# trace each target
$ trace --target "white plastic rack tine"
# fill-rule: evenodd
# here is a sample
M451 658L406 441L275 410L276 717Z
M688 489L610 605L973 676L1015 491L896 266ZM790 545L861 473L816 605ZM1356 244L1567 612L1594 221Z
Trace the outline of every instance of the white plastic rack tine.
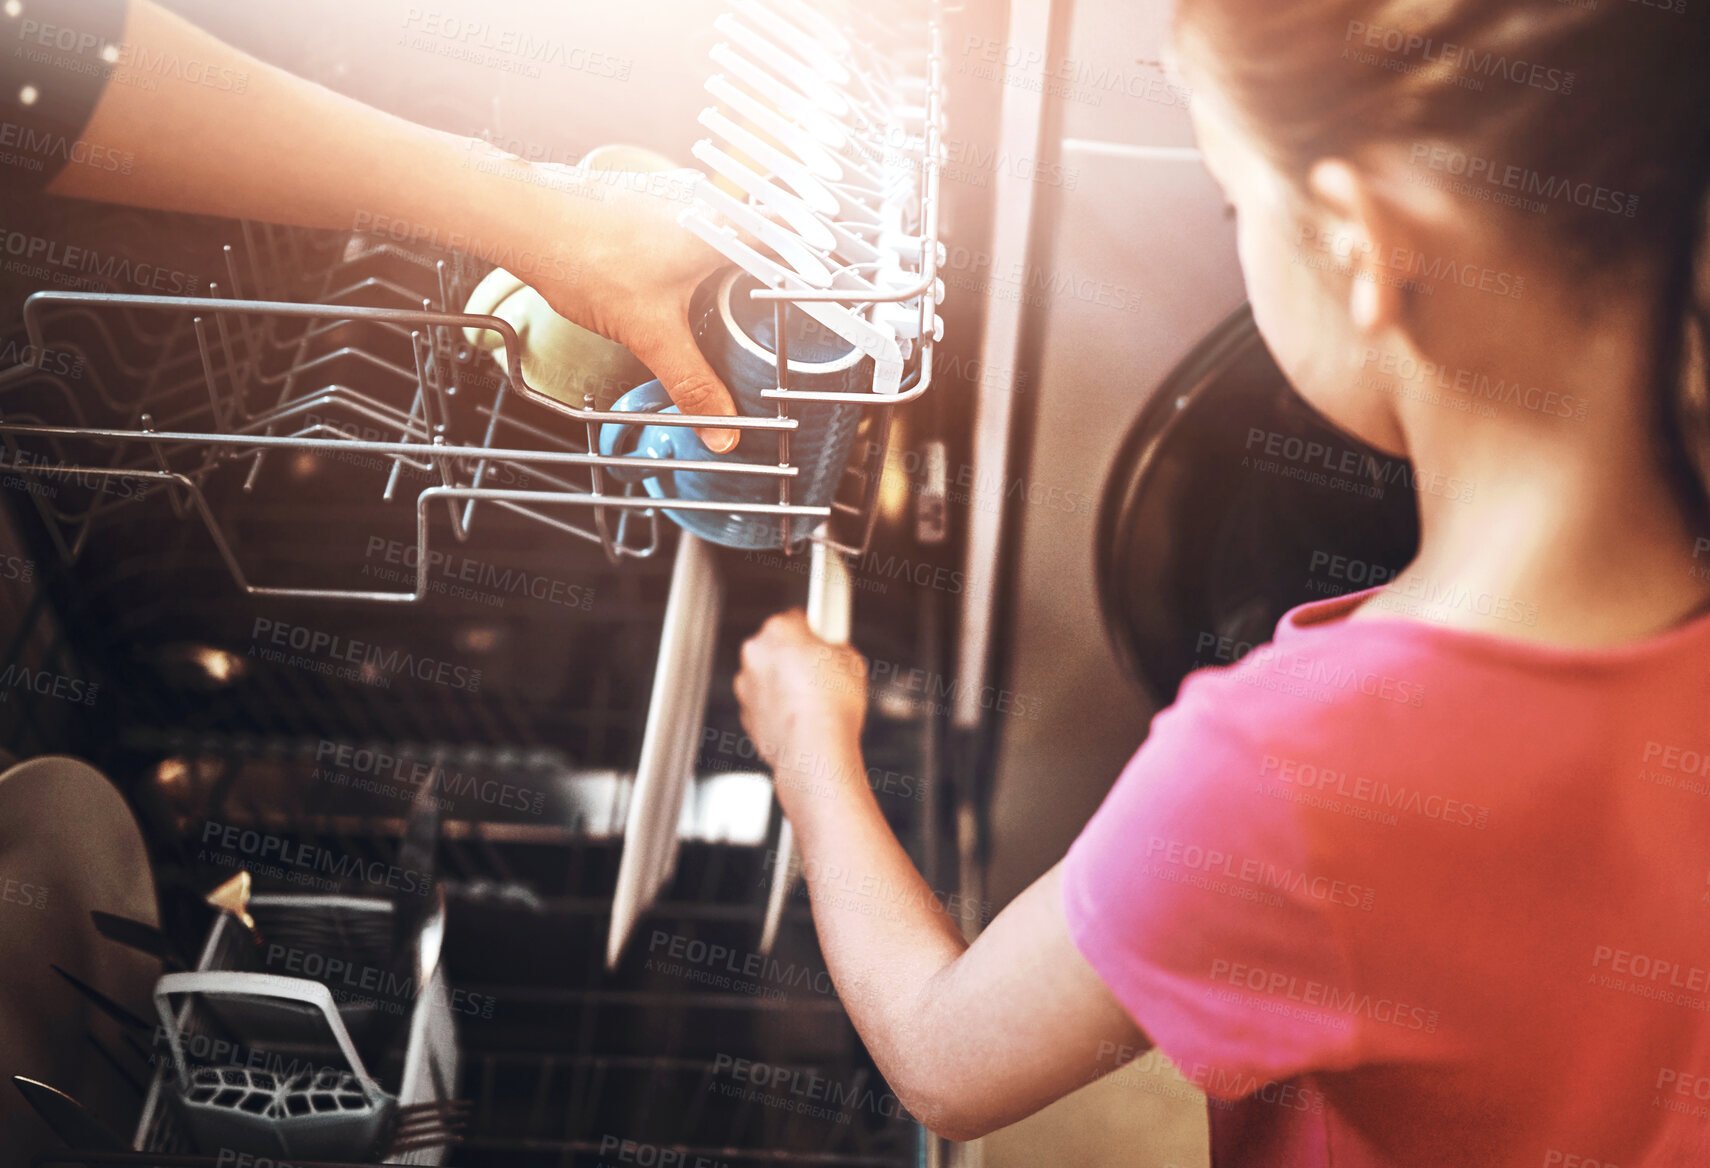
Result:
M849 53L852 46L847 36L835 23L809 3L804 3L799 0L770 0L764 5L749 0L749 7L768 7L776 12L783 18L793 22L805 33L810 34L840 59Z
M842 45L829 45L757 0L731 0L733 8L807 65L837 85L845 85L853 78L845 62L848 45L846 39L839 36Z
M768 143L756 134L731 120L714 106L701 112L699 120L706 127L722 137L744 154L769 168L771 176L788 184L798 198L819 214L835 217L842 209L841 201L823 183L802 160Z
M875 361L876 369L873 394L892 395L899 392L904 370L904 360L894 331L853 311L843 303L818 299L793 302L796 308L820 322ZM689 209L679 220L759 280L776 287L788 287L803 282L800 276L755 251L732 232L717 225L696 209ZM859 404L876 404L871 394L813 394L787 390L769 390L762 395L817 401L849 401ZM837 292L841 300L864 301L883 294L869 285L858 290ZM714 204L729 198L713 187L705 193L707 202Z
M724 14L715 21L715 30L727 36L750 55L755 61L781 78L833 117L844 118L852 112L852 105L841 90L829 83L798 58L777 46L732 14Z
M831 149L842 150L850 140L848 134L838 119L820 108L811 98L783 82L739 53L729 43L720 43L713 48L711 55L714 62L748 85L817 140Z
M701 185L696 192L697 198L772 249L799 277L815 287L829 287L832 273L824 257L825 248L816 247L798 231L791 231L785 225L766 218L757 208L741 203L711 183ZM770 206L784 206L792 196L774 187L768 192L761 192L768 184L704 139L692 148L696 156L749 189ZM831 239L831 233L810 215L806 223L811 234Z
M766 133L784 144L815 178L825 183L835 183L844 180L844 167L838 158L807 130L729 81L724 74L715 74L705 83L707 91Z

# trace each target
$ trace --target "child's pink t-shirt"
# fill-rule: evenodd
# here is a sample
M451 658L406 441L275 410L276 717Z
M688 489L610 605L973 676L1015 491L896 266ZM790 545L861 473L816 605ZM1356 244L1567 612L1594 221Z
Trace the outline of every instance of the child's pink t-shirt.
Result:
M1280 622L1275 640L1234 664L1193 673L1066 856L1063 901L1074 942L1160 1051L1209 1096L1215 1167L1639 1168L1710 1165L1710 616L1619 650L1566 650L1402 620L1342 620L1376 590L1297 607ZM1168 1090L1150 1054L1121 1071L1138 1090Z

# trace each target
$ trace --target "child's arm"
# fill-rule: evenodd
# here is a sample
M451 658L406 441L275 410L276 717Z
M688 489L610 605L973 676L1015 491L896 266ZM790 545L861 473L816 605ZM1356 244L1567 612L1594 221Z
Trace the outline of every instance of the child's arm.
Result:
M818 640L799 611L773 618L745 647L736 686L749 736L774 767L780 802L795 828L819 940L839 996L903 1107L940 1135L965 1141L1016 1121L1111 1070L1150 1044L1075 946L1064 921L1058 867L1051 870L1003 910L969 947L964 942L953 911L945 911L892 832L867 781L859 744L866 699L862 660L853 650Z

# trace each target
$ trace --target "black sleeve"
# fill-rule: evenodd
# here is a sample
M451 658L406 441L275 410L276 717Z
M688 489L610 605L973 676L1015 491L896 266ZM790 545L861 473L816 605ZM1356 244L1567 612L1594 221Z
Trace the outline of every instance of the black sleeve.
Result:
M121 56L129 0L0 0L0 135L0 187L41 190L65 167L89 152L79 140Z

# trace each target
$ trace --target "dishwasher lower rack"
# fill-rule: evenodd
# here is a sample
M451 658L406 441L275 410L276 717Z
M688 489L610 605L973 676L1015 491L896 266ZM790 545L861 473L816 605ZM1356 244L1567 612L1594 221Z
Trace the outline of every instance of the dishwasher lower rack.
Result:
M823 1168L925 1168L935 1143L905 1112L871 1062L831 985L803 895L791 896L776 949L765 959L755 952L764 888L775 862L765 830L768 792L764 775L719 769L703 772L685 813L683 857L617 969L605 965L605 942L619 866L628 775L539 767L511 778L543 793L556 812L543 823L517 812L460 802L443 813L435 865L447 894L442 966L453 995L460 1071L445 1093L465 1103L467 1124L446 1162L471 1168L610 1168L641 1163L728 1168L799 1165ZM188 878L172 884L201 889L223 868L196 864L200 826L208 822L289 842L291 850L393 863L404 826L395 799L351 788L337 808L303 809L290 800L313 767L313 751L297 755L235 742L223 768L192 763L184 780L170 783L172 835L182 840ZM922 769L904 758L927 747L922 731L889 735L891 752L872 756L899 771ZM920 836L924 803L896 796L884 804L906 839ZM259 871L256 880L277 887L278 876Z
M262 894L248 901L255 931L228 913L219 914L197 961L197 974L237 973L222 990L227 1002L241 1002L242 979L288 982L333 995L339 1024L354 1033L337 1035L304 1020L301 1032L262 1040L225 1030L225 1014L197 991L160 998L162 1015L156 1042L158 1060L131 1145L135 1151L195 1155L191 1132L195 1125L175 1096L183 1089L205 1107L204 1131L220 1130L219 1104L237 1114L259 1114L266 1103L300 1104L305 1118L363 1109L362 1088L383 1090L400 1110L448 1104L460 1070L457 1029L443 969L436 966L425 986L403 985L381 974L391 942L393 902L384 898L310 894ZM356 992L335 983L332 973L321 979L256 975L258 944L267 946L261 967L305 968L363 970ZM383 1159L386 1164L440 1165L446 1163L446 1145L402 1150ZM254 1148L202 1147L199 1154L226 1158ZM291 1099L282 1090L291 1081L305 1086ZM306 1020L315 1013L300 1003L291 1012ZM402 1047L396 1045L399 1016L404 1017ZM189 1084L173 1085L188 1073Z
M586 1168L644 1163L727 1168L797 1165L831 1168L918 1168L928 1138L891 1093L865 1053L828 981L801 902L793 906L786 935L771 960L758 961L753 947L758 914L728 903L733 886L751 890L767 876L764 852L721 845L688 845L675 878L617 971L605 971L603 945L616 869L614 849L600 848L587 858L604 878L596 888L526 904L453 899L448 936L462 934L450 960L460 986L497 1002L494 1019L468 1025L463 1093L471 1100L471 1126L453 1161L474 1168ZM557 980L517 980L511 968L524 951L534 962L564 971Z

